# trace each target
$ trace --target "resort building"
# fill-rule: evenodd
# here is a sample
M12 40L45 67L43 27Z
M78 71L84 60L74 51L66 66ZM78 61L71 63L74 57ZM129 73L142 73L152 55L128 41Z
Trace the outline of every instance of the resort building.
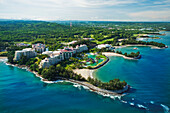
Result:
M48 68L52 65L56 64L62 60L63 60L62 55L60 51L54 51L50 56L50 58L45 58L45 59L41 61L39 66L41 67L39 68Z
M46 51L41 54L45 54L50 56L53 52L54 51Z
M17 43L16 46L29 46L30 44L21 43Z
M76 50L71 47L72 48L67 47L63 47L65 48L61 50L62 56L64 61L64 59L67 59L73 56L74 53L75 55L76 51Z
M85 40L95 40L92 38L82 38Z
M39 66L43 68L47 68L52 65L56 64L61 61L69 58L73 56L73 54L76 54L78 52L82 52L88 50L87 46L85 45L79 45L81 46L76 46L76 47L75 49L71 47L63 47L65 48L58 51L46 51L41 54L46 54L50 56L50 58L45 58L45 59L41 61Z
M76 48L76 52L81 52L89 50L88 49L87 45L83 44L84 45L79 45L81 46L77 45Z
M70 45L76 43L78 41L74 40L76 41L72 41L67 44Z
M36 51L41 53L45 51L45 44L38 43L36 44L32 44L32 48Z
M124 40L128 40L128 38L122 38L117 40L119 41L117 42L122 42Z
M106 48L108 48L110 50L114 50L115 48L109 44L102 44L100 45L95 46L99 49Z
M110 48L112 46L108 44L100 44L102 45L97 45L98 50L99 49L106 48Z
M15 51L15 55L14 60L18 61L18 59L19 61L22 55L23 55L27 57L28 58L32 58L36 56L38 54L31 48L26 48L24 49L19 51Z

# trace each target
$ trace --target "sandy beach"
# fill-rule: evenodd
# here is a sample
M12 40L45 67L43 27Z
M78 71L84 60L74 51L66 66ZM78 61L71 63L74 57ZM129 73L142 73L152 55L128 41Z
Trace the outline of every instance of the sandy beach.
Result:
M166 48L162 48L155 46L151 45L147 45L137 44L132 45L134 44L127 44L129 45L117 46L113 46L116 48L120 48L133 46L147 46L152 48L153 49L164 49Z
M4 57L0 56L0 59L7 59L7 57Z
M104 54L106 56L117 56L122 57L126 59L134 60L138 60L133 58L127 57L125 56L117 53L109 52L104 52L101 54Z
M74 69L73 72L79 74L81 74L83 78L84 77L86 79L89 77L93 78L92 72L93 74L94 70L86 69Z

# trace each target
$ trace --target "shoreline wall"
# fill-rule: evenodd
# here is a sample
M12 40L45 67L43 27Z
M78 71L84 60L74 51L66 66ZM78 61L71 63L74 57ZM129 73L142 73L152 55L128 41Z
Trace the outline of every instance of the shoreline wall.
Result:
M106 58L106 61L105 61L101 64L89 70L91 70L98 69L106 64L110 59L106 56L107 60Z

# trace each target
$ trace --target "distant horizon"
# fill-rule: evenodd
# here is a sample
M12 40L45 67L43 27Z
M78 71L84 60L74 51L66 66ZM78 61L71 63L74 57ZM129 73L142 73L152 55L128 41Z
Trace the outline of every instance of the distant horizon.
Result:
M75 22L73 21L77 22L75 21L79 22L77 21L82 22L165 22L169 23L170 21L133 21L119 20L41 20L27 19L6 19L0 18L0 21L40 21L49 22L53 22L62 21L60 22L65 21L69 21L67 22L71 21Z

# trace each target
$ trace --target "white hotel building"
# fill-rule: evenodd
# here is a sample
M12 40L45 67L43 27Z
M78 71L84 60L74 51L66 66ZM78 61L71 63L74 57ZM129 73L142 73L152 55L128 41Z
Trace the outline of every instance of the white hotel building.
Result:
M27 57L28 58L32 58L36 56L38 54L35 52L36 51L31 48L26 48L24 49L19 51L15 51L15 55L14 60L18 61L18 59L19 61L22 55L23 55Z
M42 54L46 54L50 56L50 58L45 58L45 59L41 61L39 66L43 68L47 68L52 65L56 64L61 61L69 58L73 56L73 54L75 54L79 52L82 52L88 50L87 46L85 45L79 45L81 46L76 46L76 48L69 47L65 47L65 48L59 51L47 51L42 53Z

